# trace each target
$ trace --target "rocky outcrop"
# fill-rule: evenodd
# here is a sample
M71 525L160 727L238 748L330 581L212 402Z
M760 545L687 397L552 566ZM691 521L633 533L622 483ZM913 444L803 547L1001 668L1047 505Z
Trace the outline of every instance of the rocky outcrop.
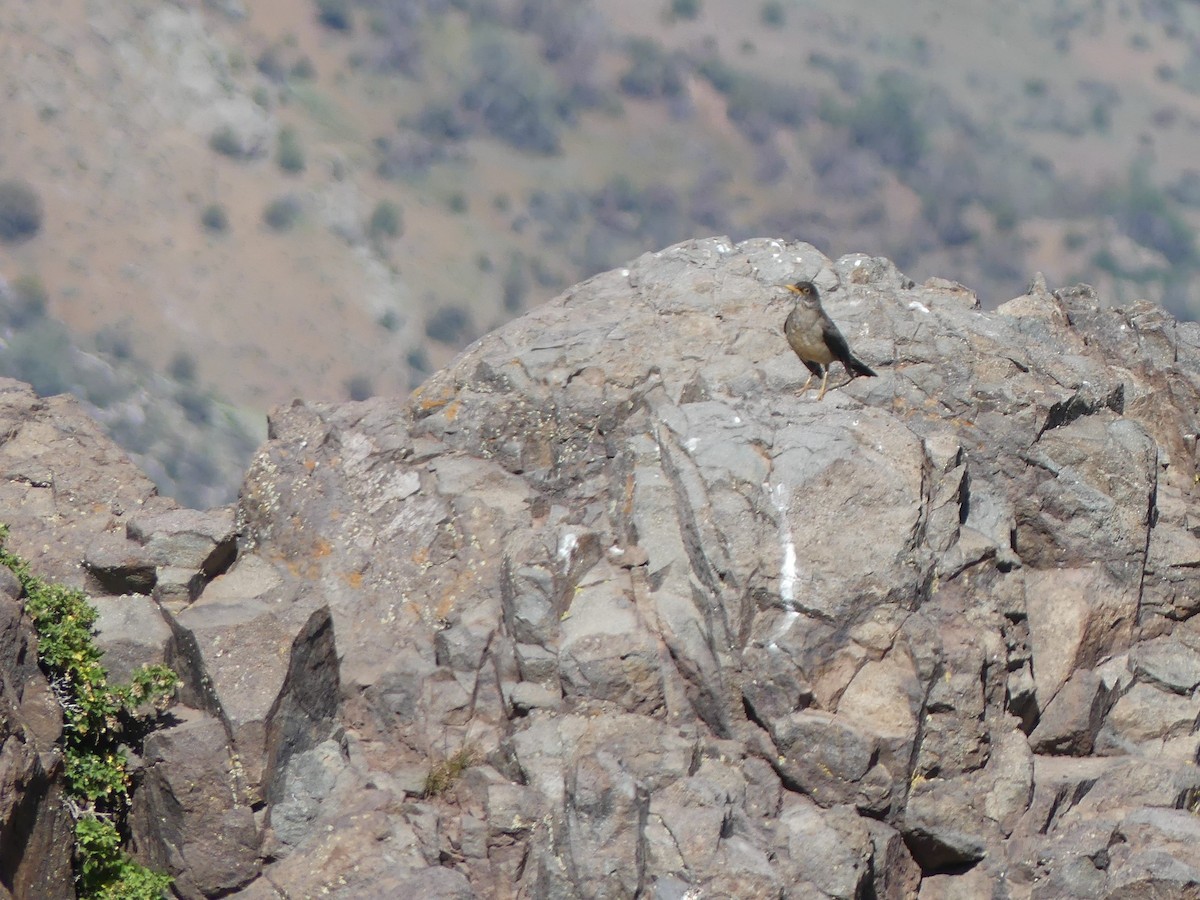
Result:
M66 575L71 556L38 551L56 527L72 534L94 591L115 585L166 629L146 645L185 676L174 718L147 740L132 820L138 853L175 874L180 897L685 897L1137 897L1198 895L1196 686L1200 684L1196 436L1200 431L1200 330L1148 304L1105 310L1086 286L1052 293L1037 279L1025 295L986 313L966 287L935 279L917 287L886 261L853 255L833 262L805 244L712 239L676 246L595 278L480 341L408 399L329 406L297 403L272 415L271 436L247 474L235 524L219 510L202 527L150 495L99 511L93 498L59 522L14 522L15 549ZM880 373L829 392L795 395L807 374L779 333L788 305L774 284L811 277L857 354ZM9 430L42 424L47 411L30 409Z
M33 630L17 601L21 586L6 568L0 571L0 899L73 896L71 872L72 821L63 804L62 781L63 761L55 746L62 733L61 712L42 673L38 669Z

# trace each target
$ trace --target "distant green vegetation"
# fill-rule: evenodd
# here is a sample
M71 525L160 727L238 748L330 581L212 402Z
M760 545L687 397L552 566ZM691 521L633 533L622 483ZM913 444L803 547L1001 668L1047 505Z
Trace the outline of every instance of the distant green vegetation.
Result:
M15 328L23 328L43 318L46 314L48 297L47 292L40 278L32 274L25 274L18 277L11 286L10 310L8 316L9 323Z
M470 317L468 312L460 306L449 304L441 307L432 314L426 322L425 331L428 337L451 346L458 346L464 343L470 328Z
M270 201L263 212L263 220L273 231L284 232L291 230L299 220L302 210L301 200L293 195L289 194Z
M28 182L17 179L0 181L0 241L13 242L28 238L36 234L41 228L43 215L41 199L35 189Z
M341 31L350 31L353 23L351 6L349 0L316 0L318 20L325 26L331 29Z
M1124 183L1113 187L1106 198L1108 206L1122 231L1138 243L1160 253L1174 266L1186 265L1195 266L1197 262L1194 232L1169 195L1152 182L1147 164L1141 163L1132 166Z
M700 62L698 70L712 85L726 97L729 117L749 140L762 144L778 127L798 128L816 111L816 99L805 90L792 84L765 80L744 71L714 56Z
M701 9L701 4L700 0L670 0L669 9L669 18L673 19L694 20L699 16Z
M785 23L786 19L783 3L779 0L767 0L762 6L760 10L760 18L763 24L769 28L776 29L783 27Z
M509 40L496 36L487 36L477 41L472 54L474 71L460 97L461 107L480 120L489 133L521 150L546 154L558 153L560 147L560 131L569 112L565 97L559 92L552 73L524 54Z
M241 159L247 156L237 132L230 125L223 125L214 130L210 136L209 145L212 150L222 155L235 159Z
M230 226L226 209L220 204L214 203L206 206L201 215L201 223L206 230L217 234L226 232Z
M403 218L401 209L397 204L384 198L377 203L369 219L367 229L369 236L376 240L384 237L393 238L398 237L403 231Z
M290 126L284 126L278 133L276 160L281 170L293 174L303 171L306 165L304 152L301 146L296 130Z
M373 383L370 377L364 374L358 374L351 377L346 384L346 393L350 400L355 401L363 401L375 395L375 391Z
M667 53L658 42L650 38L634 38L629 43L627 50L631 66L619 79L620 88L629 95L647 98L674 98L683 93L688 65L681 55Z
M862 95L849 107L827 102L822 116L833 124L847 128L855 144L874 153L887 165L902 170L912 169L918 163L927 148L928 140L926 128L917 110L918 85L898 72L879 76L872 90Z

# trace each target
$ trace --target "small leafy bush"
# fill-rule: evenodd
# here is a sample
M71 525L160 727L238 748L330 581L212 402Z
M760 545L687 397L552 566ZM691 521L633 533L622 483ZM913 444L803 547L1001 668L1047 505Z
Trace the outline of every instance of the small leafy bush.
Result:
M685 62L681 56L669 53L654 39L638 37L631 40L628 46L630 68L619 78L619 85L622 91L633 96L649 98L674 98L684 94L686 78Z
M25 327L45 317L48 295L41 281L36 275L22 275L12 283L12 307L8 314L10 324L17 328Z
M671 0L669 10L670 18L675 19L693 20L697 18L700 12L701 5L700 0Z
M279 133L276 159L279 166L285 172L294 174L303 171L306 165L304 152L295 129L290 126L284 126Z
M467 311L457 306L446 306L437 310L426 322L425 331L428 337L450 345L465 343L464 338L470 326L470 321Z
M352 17L349 0L317 0L318 21L323 25L331 29L341 31L349 31L352 27Z
M170 876L150 870L136 863L121 850L119 833L111 821L86 816L78 821L76 827L76 846L79 859L78 896L83 900L158 900L166 895L173 880Z
M362 374L356 374L347 380L346 385L347 394L352 401L363 401L375 395L373 383L369 376Z
M264 211L263 218L265 223L275 231L282 232L290 230L298 222L301 212L301 204L297 197L287 195L275 199L268 204Z
M222 155L235 159L240 159L246 156L242 143L235 130L229 124L217 128L210 136L209 143L210 149Z
M227 212L222 205L214 203L206 206L201 215L201 223L207 231L218 234L228 231L229 223Z
M394 238L399 236L403 229L403 218L401 208L392 201L384 199L377 203L370 217L368 224L368 233L374 239L379 239L385 237Z
M0 181L0 240L14 242L33 236L41 229L43 213L40 197L30 184L22 180Z
M93 627L98 614L80 590L50 583L34 575L25 561L3 547L8 528L0 525L0 563L16 574L25 595L25 609L38 635L38 657L64 714L63 748L67 801L76 821L76 879L80 900L157 900L169 889L171 877L143 868L120 848L128 805L129 776L124 746L132 742L146 723L141 711L149 704L155 711L165 707L179 681L177 674L164 665L146 665L137 670L128 685L111 685L100 662L102 653L93 641Z

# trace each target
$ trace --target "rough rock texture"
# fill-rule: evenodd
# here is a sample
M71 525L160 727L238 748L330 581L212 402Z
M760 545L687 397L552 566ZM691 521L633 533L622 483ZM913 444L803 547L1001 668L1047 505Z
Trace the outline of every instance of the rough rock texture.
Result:
M1200 512L1194 500L1200 392L1200 329L1147 304L1104 310L1086 286L1052 293L1037 279L1026 294L987 314L965 287L936 279L917 287L886 261L855 255L831 262L808 245L713 239L676 246L595 278L477 343L409 399L281 409L246 479L237 517L237 560L214 566L188 535L206 534L214 552L230 533L214 519L204 529L163 507L129 516L74 517L91 583L149 596L170 632L144 642L185 675L175 720L147 740L133 818L137 852L177 875L180 896L311 897L1200 897L1198 740ZM807 374L779 333L788 305L773 284L811 277L856 353L880 373L816 398L794 393Z
M17 600L21 587L5 568L0 573L0 898L58 898L74 896L71 874L72 823L62 803L62 758L55 746L62 733L61 713L45 678L38 668L34 633Z

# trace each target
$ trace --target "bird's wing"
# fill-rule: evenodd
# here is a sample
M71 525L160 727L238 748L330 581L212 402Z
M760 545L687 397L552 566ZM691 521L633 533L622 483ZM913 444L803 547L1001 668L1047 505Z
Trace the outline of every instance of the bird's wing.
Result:
M847 341L831 319L826 318L822 325L823 338L833 357L848 367L851 354Z

